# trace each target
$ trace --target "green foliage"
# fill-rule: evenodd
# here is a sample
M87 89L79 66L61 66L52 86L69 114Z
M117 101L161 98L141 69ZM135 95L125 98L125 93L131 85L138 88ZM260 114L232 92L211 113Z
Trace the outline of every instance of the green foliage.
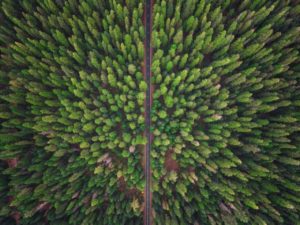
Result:
M299 182L300 116L300 72L299 1L233 0L218 1L206 0L156 0L153 7L152 52L152 88L147 85L143 74L145 33L143 22L144 1L130 0L84 0L80 1L36 0L1 0L0 6L0 224L15 224L13 217L20 215L19 224L103 224L107 225L142 224L145 180L143 168L143 150L146 143L144 108L147 90L153 90L151 115L153 136L151 156L153 223L165 225L186 224L298 224L300 220L299 206L300 192Z
M143 50L144 35L142 20L144 4L140 1L100 1L55 1L51 0L31 1L24 0L16 1L5 0L0 2L0 88L0 210L0 224L15 224L12 215L20 215L20 224L141 224L143 220L141 211L143 196L144 181L141 162L142 152L134 148L133 143L144 146L145 140L141 135L145 128L141 125L144 113L143 105L145 85L141 67L144 55ZM16 158L17 164L9 168L6 163ZM117 177L118 171L122 171L122 176Z
M300 221L299 212L299 148L300 144L299 83L300 44L299 34L299 1L223 1L197 0L177 1L156 1L154 5L152 38L154 47L152 68L155 87L152 112L153 136L152 163L153 207L155 212L154 224L296 224Z

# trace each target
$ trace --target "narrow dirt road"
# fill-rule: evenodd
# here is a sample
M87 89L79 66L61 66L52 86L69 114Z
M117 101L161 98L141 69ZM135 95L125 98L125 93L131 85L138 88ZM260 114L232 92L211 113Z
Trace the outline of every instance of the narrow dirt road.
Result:
M151 85L151 73L152 55L151 40L152 24L152 20L153 0L145 0L145 6L143 20L144 25L145 29L144 55L144 61L142 71L143 69L144 78L146 82L148 87L146 93L146 97L144 102L145 112L144 112L146 128L144 134L147 140L147 144L145 145L144 152L144 170L146 182L145 190L144 195L144 225L152 225L152 204L151 181L151 164L150 155L152 139L151 128L151 111L153 91L153 85Z

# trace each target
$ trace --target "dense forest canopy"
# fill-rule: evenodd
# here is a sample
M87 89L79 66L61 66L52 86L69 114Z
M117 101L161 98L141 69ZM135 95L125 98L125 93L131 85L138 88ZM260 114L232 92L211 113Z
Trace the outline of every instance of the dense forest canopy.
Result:
M136 225L143 224L143 213L145 202L144 146L148 141L145 136L145 94L149 87L152 91L151 130L153 136L151 153L152 224L179 225L296 224L300 221L300 55L300 0L156 0L153 5L151 41L152 48L151 87L145 81L144 66L145 53L144 0L0 0L0 225L66 224L83 225Z

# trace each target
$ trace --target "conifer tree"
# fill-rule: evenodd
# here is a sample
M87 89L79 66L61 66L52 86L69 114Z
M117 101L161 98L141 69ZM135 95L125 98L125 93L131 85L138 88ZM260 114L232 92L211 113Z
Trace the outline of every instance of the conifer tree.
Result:
M0 224L14 224L13 214L19 213L20 219L19 224L141 224L144 183L141 160L142 154L140 150L145 141L141 136L143 132L143 120L138 118L143 117L143 104L137 106L137 102L143 101L145 87L141 71L141 63L143 59L143 44L144 38L142 21L143 5L141 1L129 0L124 5L122 1L56 1L52 0L32 1L23 0L15 1L3 0L0 4L0 47L1 51L0 66L0 109L0 145ZM16 167L8 168L7 162L13 159L18 161Z
M153 205L155 212L154 224L297 224L299 220L299 129L299 69L299 57L300 40L295 31L299 32L299 1L217 1L203 0L174 1L159 0L154 3L153 26L153 61L152 68L154 85L152 122L154 139L152 152L153 194ZM162 29L168 36L167 42L159 35ZM164 18L165 23L161 22L160 17Z
M300 4L299 0L223 1L201 0L156 0L153 7L152 55L152 89L154 89L151 113L153 140L151 152L151 181L153 216L153 224L296 224L300 222L299 209L300 190L299 186L300 108L299 72L300 53ZM145 181L143 167L143 149L147 141L143 134L145 129L144 106L148 86L144 79L143 70L145 29L143 24L144 2L136 0L116 1L76 0L61 1L55 0L1 0L0 8L0 224L130 224L142 224Z

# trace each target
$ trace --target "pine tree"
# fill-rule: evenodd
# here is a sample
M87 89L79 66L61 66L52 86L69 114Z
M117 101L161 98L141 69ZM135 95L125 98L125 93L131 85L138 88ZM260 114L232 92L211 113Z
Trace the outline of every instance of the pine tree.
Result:
M299 47L293 32L299 24L288 12L292 13L291 7L297 7L298 3L285 3L262 1L245 1L240 4L235 1L216 2L212 1L190 1L160 1L155 3L156 16L153 22L153 33L158 44L154 46L153 74L156 87L154 94L153 115L154 145L152 155L156 162L152 168L154 189L153 196L153 205L155 212L155 223L160 224L193 224L198 217L201 224L246 224L250 223L267 224L272 223L279 224L296 223L299 219L296 200L299 196L298 188L292 184L290 190L287 185L298 180L298 162L296 150L299 144L296 138L299 128L297 117L298 81L296 77L299 69L292 63L299 62L299 53L293 51ZM159 15L166 9L165 28L169 38L167 43L159 34L162 27ZM168 169L168 173L176 174L176 179L171 179L159 171ZM284 198L291 191L296 198ZM159 63L155 57L161 52L165 53L159 57ZM174 151L175 156L171 157L169 151ZM288 56L282 57L283 51Z

